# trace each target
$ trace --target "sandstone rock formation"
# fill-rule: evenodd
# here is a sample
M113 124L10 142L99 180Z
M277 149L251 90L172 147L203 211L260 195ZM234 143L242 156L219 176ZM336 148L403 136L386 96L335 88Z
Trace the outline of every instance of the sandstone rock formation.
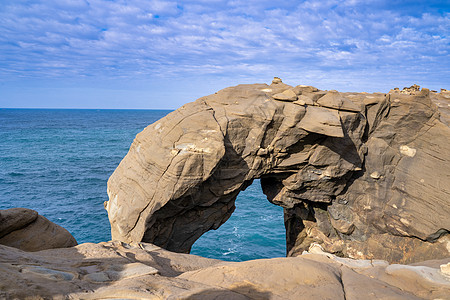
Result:
M12 209L0 210L0 244L21 249L25 251L38 251L48 249L57 248L72 247L77 245L75 238L65 229L58 225L50 221L33 210L24 208L10 208Z
M297 299L445 299L450 294L449 259L429 261L418 265L390 265L385 261L356 260L341 258L323 252L319 245L314 245L309 253L297 257L279 258L233 263L204 258L192 255L173 253L151 244L137 243L108 242L96 244L87 243L71 248L54 249L35 252L24 252L18 249L0 245L0 299L212 299Z
M326 251L345 257L365 259L382 259L392 262L408 263L449 256L450 202L450 161L449 94L437 94L414 86L403 93L397 90L387 93L342 93L335 91L322 91L310 86L289 86L276 79L270 86L265 84L241 85L225 89L187 104L148 127L137 135L128 153L108 181L109 202L105 202L111 224L113 238L127 242L150 242L172 251L188 253L192 245L202 234L223 224L232 214L237 194L251 184L255 178L260 178L263 190L270 202L284 207L288 256L297 256L314 243L320 244Z

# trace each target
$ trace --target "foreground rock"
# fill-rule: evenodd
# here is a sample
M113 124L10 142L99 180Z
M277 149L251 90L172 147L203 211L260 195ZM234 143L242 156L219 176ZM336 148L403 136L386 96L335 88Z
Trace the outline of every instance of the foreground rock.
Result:
M445 299L450 293L449 260L431 261L412 266L404 265L390 265L385 261L356 260L340 258L323 252L319 246L313 246L310 253L298 257L280 258L233 263L204 258L192 255L173 253L151 244L141 243L126 244L121 242L109 242L97 244L83 244L72 248L56 249L34 252L24 252L18 249L0 245L0 299L199 299L376 299Z
M342 93L335 91L322 91L310 86L289 86L276 79L271 85L259 84L231 87L183 106L138 134L126 156L108 181L109 201L105 203L111 224L113 238L124 241L150 242L170 250L187 253L195 241L208 230L216 229L228 219L234 210L234 202L238 193L259 178L269 201L285 208L288 256L299 255L313 243L320 244L326 251L350 258L383 259L393 262L408 263L449 256L450 242L448 234L450 227L450 141L449 115L450 95L445 91L438 94L415 86L402 91L394 90L388 94Z
M5 210L0 210L0 244L21 249L25 251L38 251L47 249L58 248L72 247L77 245L75 238L64 228L50 221L33 210L24 208L12 208Z

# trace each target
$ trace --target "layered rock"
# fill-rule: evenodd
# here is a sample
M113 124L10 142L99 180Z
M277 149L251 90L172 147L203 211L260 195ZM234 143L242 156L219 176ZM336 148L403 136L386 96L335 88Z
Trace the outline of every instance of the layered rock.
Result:
M429 259L448 257L450 249L448 234L450 227L450 180L448 168L450 158L449 97L445 92L438 94L414 86L404 93L396 90L389 93L342 93L335 91L322 91L310 86L289 86L276 79L270 86L265 84L241 85L225 89L187 104L153 124L137 135L128 153L108 181L109 201L105 203L111 224L113 240L150 242L173 251L189 252L192 245L202 234L223 224L232 215L236 195L259 177L268 201L284 207L288 251L290 256L298 255L313 243L319 243L326 251L353 258L376 259L407 263Z
M33 210L24 208L10 208L12 209L0 210L0 244L21 249L25 251L38 251L47 249L71 247L77 245L75 238L64 228L50 221Z
M221 299L401 299L444 299L450 294L449 260L435 260L416 265L390 265L385 261L356 260L341 258L323 252L319 246L314 245L309 253L297 257L269 259L235 263L226 262L185 254L172 253L154 245L145 243L135 243L110 242L95 244L86 243L72 248L54 249L36 252L24 252L18 249L0 245L0 299Z

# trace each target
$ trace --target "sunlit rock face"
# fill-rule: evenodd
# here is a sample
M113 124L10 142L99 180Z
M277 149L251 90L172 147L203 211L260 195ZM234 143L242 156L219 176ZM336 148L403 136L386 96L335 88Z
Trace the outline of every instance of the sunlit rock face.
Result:
M450 242L447 234L450 227L450 143L449 115L450 95L445 91L438 93L413 88L382 93L342 93L335 91L322 91L310 86L289 86L277 79L270 85L263 84L241 85L225 89L187 104L146 128L137 135L128 153L108 181L109 201L105 202L111 224L113 240L150 242L175 252L189 252L192 245L202 234L223 224L233 212L236 195L260 177L263 190L270 202L284 207L288 256L296 256L314 243L320 244L326 251L351 258L385 259L391 262L411 262L449 256Z
M15 248L0 245L0 299L150 299L224 299L237 300L260 299L341 299L447 299L450 291L450 264L447 259L428 261L413 265L390 264L381 260L356 260L338 257L322 251L318 245L311 247L310 252L298 257L264 259L233 263L186 254L174 253L148 243L126 243L116 241L96 244L88 243L69 248L52 249L36 252L25 252Z
M26 251L39 251L48 249L72 247L77 245L75 238L64 228L50 221L33 210L25 208L12 208L4 210L0 210L0 244L20 249Z

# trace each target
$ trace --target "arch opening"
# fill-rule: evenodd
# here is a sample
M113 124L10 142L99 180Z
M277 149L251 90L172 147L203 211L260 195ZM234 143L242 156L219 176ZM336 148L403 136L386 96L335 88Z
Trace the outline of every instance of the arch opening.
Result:
M283 213L283 208L269 202L263 192L260 180L256 179L253 183L244 190L240 192L236 199L235 204L236 208L230 218L216 230L211 230L202 235L193 245L190 253L210 258L232 261L242 261L265 258L282 257L286 255L286 238Z

